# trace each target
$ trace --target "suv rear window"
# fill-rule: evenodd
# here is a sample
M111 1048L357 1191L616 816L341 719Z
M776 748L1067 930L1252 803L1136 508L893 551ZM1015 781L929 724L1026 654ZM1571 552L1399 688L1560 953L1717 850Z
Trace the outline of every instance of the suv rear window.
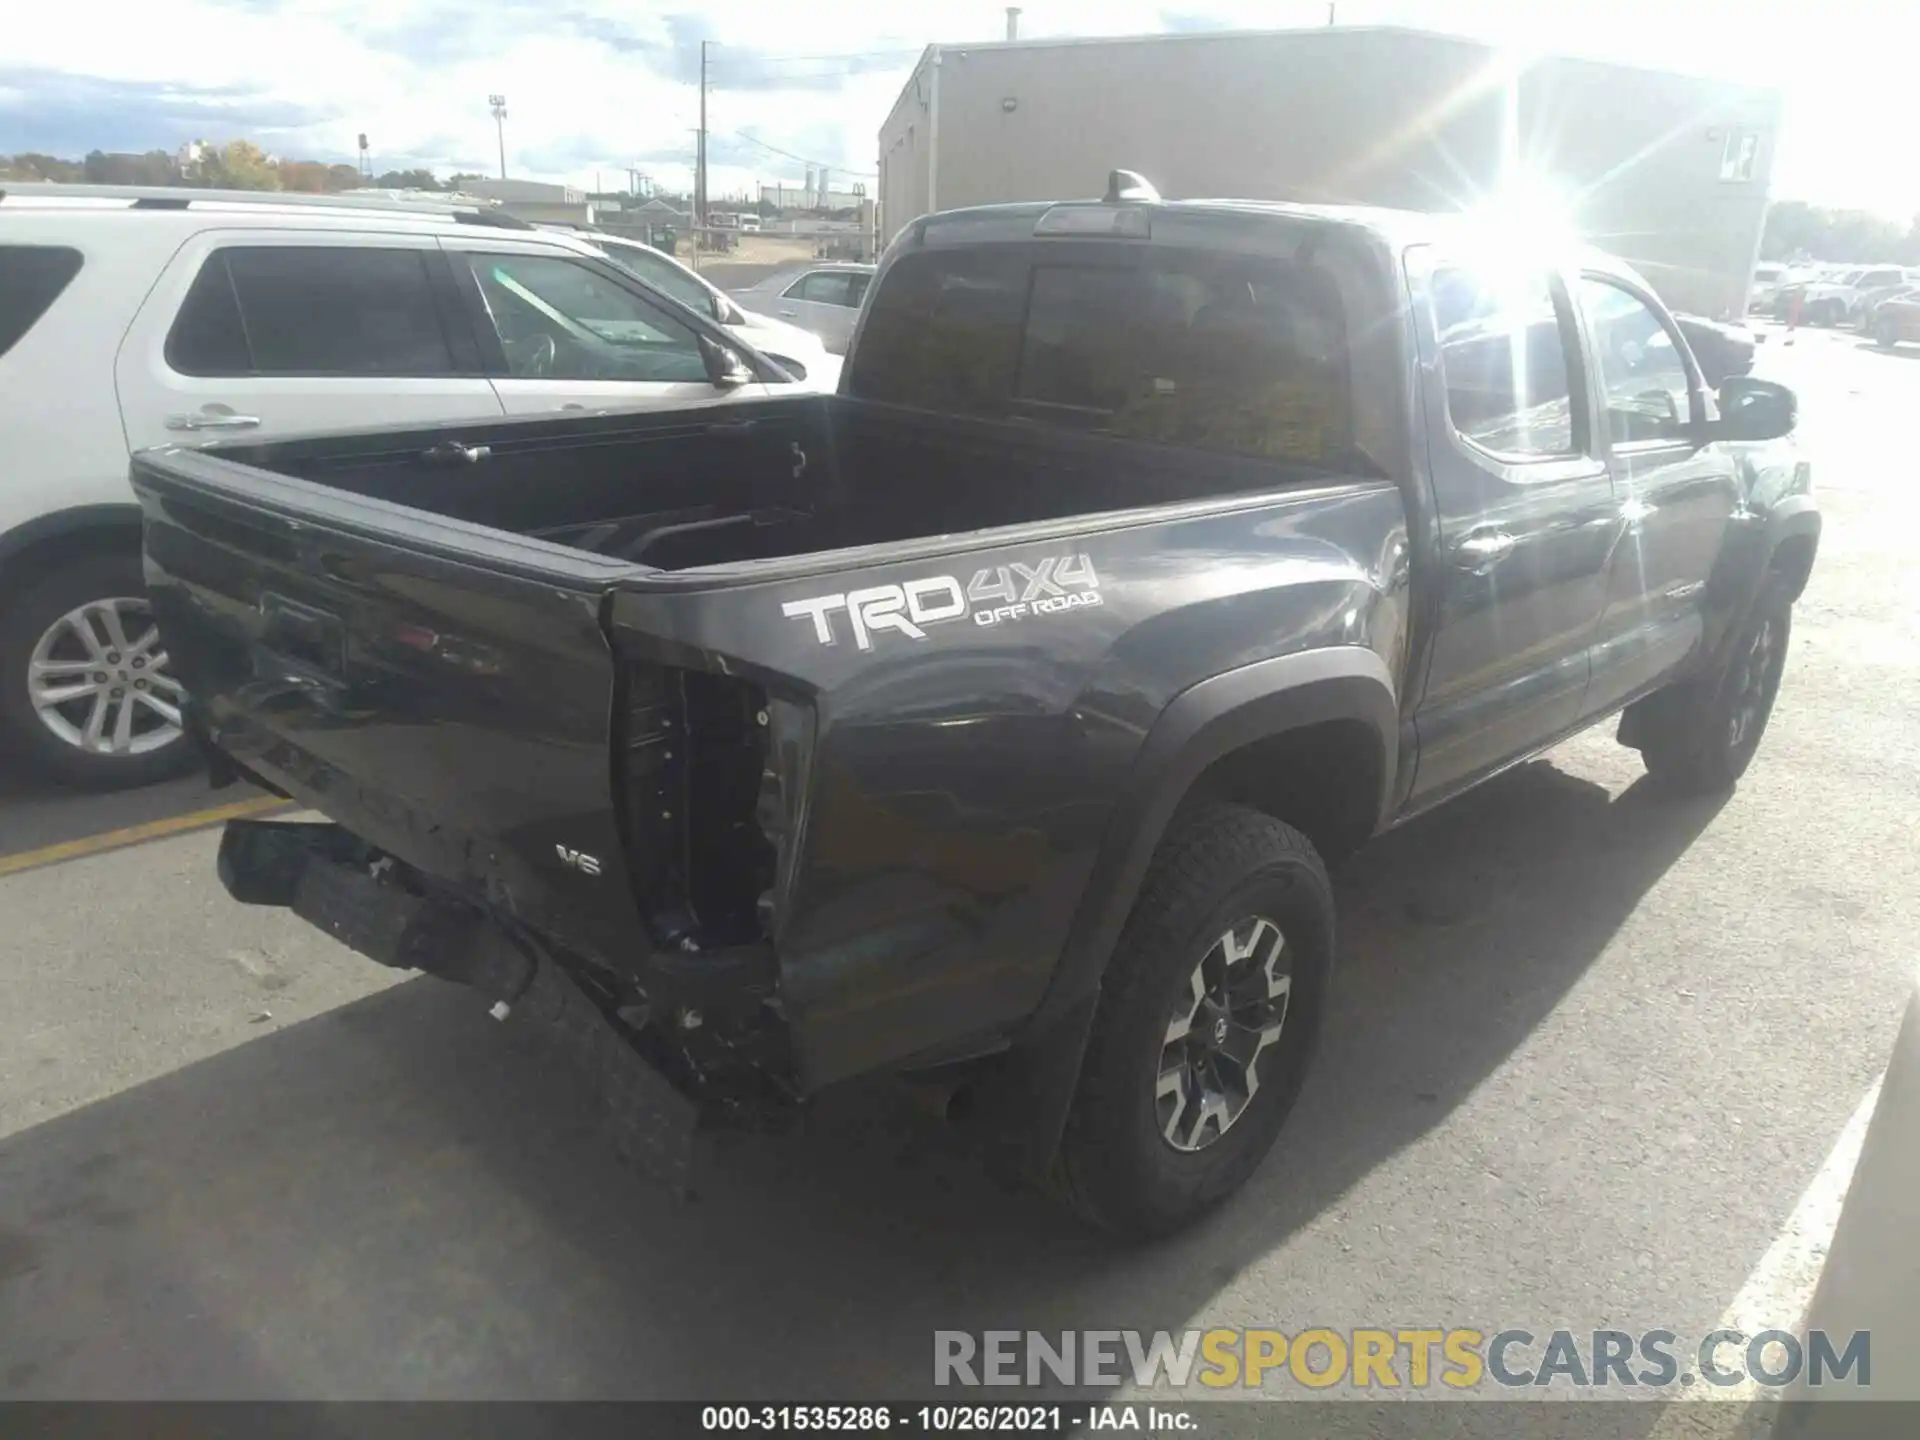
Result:
M1040 247L916 253L897 260L878 290L850 373L849 394L937 411L1018 416L1114 436L1307 463L1349 464L1355 445L1343 299L1330 274L1316 266L1227 252L1156 249L1108 257Z
M65 247L18 245L0 245L0 355L5 355L34 326L82 268L83 259L80 251Z
M267 375L421 377L451 374L456 370L427 270L428 254L420 250L355 246L241 246L215 251L201 268L168 337L166 360L179 373L198 376Z

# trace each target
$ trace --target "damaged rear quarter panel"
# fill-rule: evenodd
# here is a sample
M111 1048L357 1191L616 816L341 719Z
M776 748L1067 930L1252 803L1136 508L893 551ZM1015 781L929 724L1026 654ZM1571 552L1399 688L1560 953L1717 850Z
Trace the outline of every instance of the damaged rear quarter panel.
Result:
M843 552L764 580L766 565L624 583L613 603L614 644L625 664L666 663L724 671L763 685L773 698L814 712L809 773L775 899L771 930L802 1083L809 1090L975 1035L988 1043L1031 1012L1045 991L1143 738L1171 698L1200 680L1277 655L1329 645L1367 646L1397 675L1406 638L1405 528L1400 493L1388 482L1359 482L1154 513L1085 518L1030 538L982 533L920 548L911 560Z

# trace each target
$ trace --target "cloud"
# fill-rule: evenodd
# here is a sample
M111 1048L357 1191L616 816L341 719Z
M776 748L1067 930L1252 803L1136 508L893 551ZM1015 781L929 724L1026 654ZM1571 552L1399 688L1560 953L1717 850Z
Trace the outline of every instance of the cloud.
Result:
M33 150L77 159L88 150L143 151L156 148L173 149L186 139L249 136L272 148L276 139L334 119L334 112L324 106L283 99L267 92L233 84L198 86L159 81L130 81L55 72L42 68L0 67L0 151Z
M1238 28L1245 22L1234 18L1223 18L1215 14L1167 10L1162 10L1158 14L1159 29L1179 33L1193 33Z
M706 56L710 82L718 89L730 91L841 91L857 76L899 72L911 64L925 44L897 36L876 36L863 40L857 52L789 55L736 43L722 43L712 20L697 14L666 15L667 45L649 52L649 63L669 78L688 86L700 83L703 43L711 44ZM813 49L834 47L815 40Z
M486 96L508 94L507 152L513 174L580 184L640 164L673 184L684 183L693 147L701 41L711 42L709 113L716 187L798 179L809 159L849 173L874 170L876 133L925 42L960 45L1000 38L1000 7L971 0L832 0L816 5L669 0L667 11L626 0L302 0L184 0L89 8L21 2L9 7L0 45L0 154L30 148L76 157L91 149L173 149L187 139L250 135L288 157L352 162L357 132L369 134L375 167L496 170L496 140ZM1353 0L1338 7L1343 22L1445 25L1618 59L1646 59L1646 35L1660 36L1659 64L1694 65L1797 87L1781 145L1776 192L1898 209L1920 205L1920 186L1905 158L1901 47L1859 52L1852 23L1810 28L1786 50L1741 0L1707 0L1677 8L1668 0L1615 0L1609 26L1583 25L1534 0L1450 0L1438 15L1429 0ZM1028 6L1020 31L1028 38L1325 23L1323 0L1055 0Z

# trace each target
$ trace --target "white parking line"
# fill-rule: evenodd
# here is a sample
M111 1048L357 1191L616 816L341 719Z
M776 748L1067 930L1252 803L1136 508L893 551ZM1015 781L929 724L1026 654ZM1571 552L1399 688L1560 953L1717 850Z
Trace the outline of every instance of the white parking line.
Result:
M1771 1329L1798 1332L1811 1303L1881 1090L1883 1076L1876 1079L1863 1096L1781 1230L1756 1265L1714 1328L1752 1335ZM1724 1388L1694 1385L1675 1397L1694 1401L1751 1402L1763 1393L1751 1378ZM1691 1437L1714 1433L1670 1410L1650 1433L1647 1440L1668 1440L1683 1435ZM1723 1366L1734 1365L1739 1348L1728 1344L1721 1352ZM1724 1412L1729 1420L1745 1407L1737 1403Z

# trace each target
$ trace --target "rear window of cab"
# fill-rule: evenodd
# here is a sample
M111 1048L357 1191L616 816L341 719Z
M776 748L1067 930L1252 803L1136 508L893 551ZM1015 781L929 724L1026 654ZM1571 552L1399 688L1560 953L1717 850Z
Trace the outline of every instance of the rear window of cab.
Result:
M1090 433L1318 466L1349 466L1358 452L1346 310L1340 283L1324 264L1226 251L1164 247L1123 252L1044 244L926 250L898 258L874 292L848 377L848 394L930 411L1038 421Z

